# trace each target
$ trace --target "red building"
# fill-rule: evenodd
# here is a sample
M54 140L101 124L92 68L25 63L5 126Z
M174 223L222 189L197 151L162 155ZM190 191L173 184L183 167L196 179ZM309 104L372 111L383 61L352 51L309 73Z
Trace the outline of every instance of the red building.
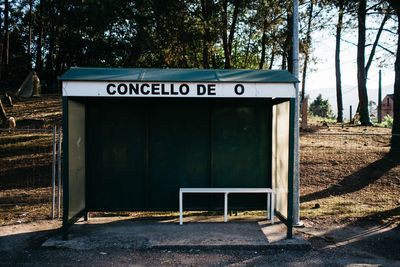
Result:
M382 102L382 118L384 118L387 114L391 116L393 119L393 100L394 94L389 94L385 96Z

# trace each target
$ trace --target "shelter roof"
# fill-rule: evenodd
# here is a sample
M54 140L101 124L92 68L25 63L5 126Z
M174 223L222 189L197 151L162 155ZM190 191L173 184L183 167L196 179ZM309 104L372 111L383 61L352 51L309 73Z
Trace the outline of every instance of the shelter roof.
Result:
M227 70L223 69L156 69L134 68L89 68L73 67L63 74L59 79L62 81L110 81L133 82L219 82L234 82L273 83L295 83L299 82L292 74L285 70L245 70L231 69Z

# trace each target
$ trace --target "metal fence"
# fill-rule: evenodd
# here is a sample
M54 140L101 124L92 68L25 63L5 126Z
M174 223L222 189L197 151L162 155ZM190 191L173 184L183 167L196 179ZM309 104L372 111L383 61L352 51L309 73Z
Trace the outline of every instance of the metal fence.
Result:
M61 215L62 194L61 185L61 145L62 131L54 129L0 129L0 224L6 224L19 223L41 219L55 218Z
M391 134L363 133L361 128L359 133L302 133L300 140L300 202L301 218L312 221L322 220L335 222L350 221L390 220L400 215L400 201L399 197L400 187L400 162L389 155Z

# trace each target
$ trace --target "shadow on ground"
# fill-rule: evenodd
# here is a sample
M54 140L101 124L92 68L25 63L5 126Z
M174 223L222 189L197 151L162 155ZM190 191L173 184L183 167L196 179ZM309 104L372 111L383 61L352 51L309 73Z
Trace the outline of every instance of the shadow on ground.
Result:
M358 191L364 188L373 183L383 176L387 172L392 169L400 165L400 161L392 158L392 157L388 155L378 160L365 167L358 171L347 176L340 182L326 189L316 192L301 196L300 200L302 203L329 197L334 196L338 196Z
M374 259L379 258L400 261L400 225L391 223L382 224L370 223L375 222L377 218L381 219L386 218L392 218L400 215L400 207L390 210L376 213L370 216L363 217L346 225L318 228L320 227L311 227L297 230L306 235L314 249L322 250L336 248L356 252L368 259Z

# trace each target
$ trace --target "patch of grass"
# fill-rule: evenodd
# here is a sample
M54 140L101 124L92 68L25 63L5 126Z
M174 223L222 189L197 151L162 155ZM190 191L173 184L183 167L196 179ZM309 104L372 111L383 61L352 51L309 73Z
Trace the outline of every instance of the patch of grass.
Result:
M390 128L390 130L393 126L393 118L389 115L387 114L383 119L381 123L379 123L376 121L373 122L374 125L381 127Z
M11 224L18 222L27 222L44 219L48 219L50 217L51 201L51 187L45 187L41 188L30 188L18 189L0 190L0 225Z
M44 147L48 148L52 143L53 139L51 135L47 134L48 135L40 134L33 134L29 135L23 135L7 136L3 136L5 135L0 136L0 149L4 151L11 151L23 149L28 149L30 150L35 149L39 147Z
M334 118L327 118L311 115L313 114L308 113L308 120L313 122L317 122L321 123L325 122L330 124L334 124L336 123L336 119Z
M349 195L333 196L323 199L316 200L304 203L301 203L300 208L301 215L303 219L315 219L324 220L324 218L335 217L338 219L357 219L369 217L374 217L374 215L384 213L387 211L397 208L398 204L393 196L381 194L377 194L376 198L371 198L372 191L368 192L359 192ZM399 214L387 214L386 220L394 219L392 215L397 217L400 216ZM380 217L384 220L383 216ZM350 198L353 201L349 201Z

